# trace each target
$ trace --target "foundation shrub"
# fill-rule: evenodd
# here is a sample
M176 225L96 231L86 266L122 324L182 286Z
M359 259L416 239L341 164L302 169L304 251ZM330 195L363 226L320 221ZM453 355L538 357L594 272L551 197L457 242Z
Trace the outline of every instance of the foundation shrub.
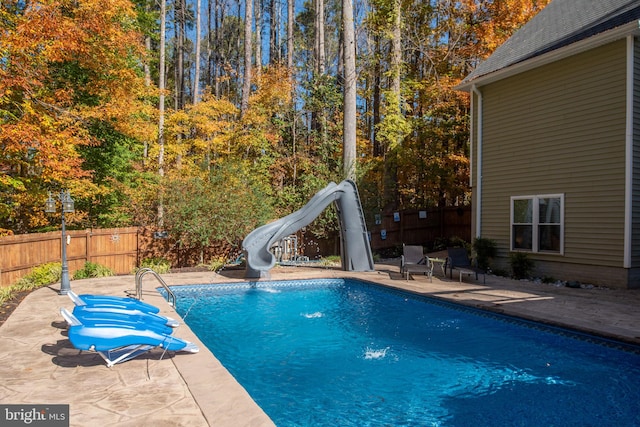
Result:
M512 277L517 280L529 278L534 267L534 262L530 259L526 253L520 252L512 252L510 255L510 263L512 271Z
M497 244L493 239L479 237L474 239L473 244L473 249L476 255L477 267L478 267L486 271L488 271L490 267L490 262L497 254Z

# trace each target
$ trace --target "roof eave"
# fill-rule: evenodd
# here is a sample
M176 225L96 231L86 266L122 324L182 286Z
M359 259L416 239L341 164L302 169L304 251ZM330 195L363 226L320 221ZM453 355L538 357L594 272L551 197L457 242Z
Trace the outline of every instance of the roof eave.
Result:
M471 80L465 81L454 87L455 90L470 92L473 86L483 86L532 69L581 53L629 36L629 35L640 36L640 20L635 20L621 26L577 42L572 44L526 60L519 62L491 73L480 76Z

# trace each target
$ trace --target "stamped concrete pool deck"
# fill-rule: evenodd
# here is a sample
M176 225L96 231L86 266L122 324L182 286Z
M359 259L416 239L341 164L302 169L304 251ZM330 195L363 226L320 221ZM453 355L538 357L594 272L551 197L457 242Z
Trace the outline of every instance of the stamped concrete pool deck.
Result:
M0 403L5 404L69 404L71 426L230 426L270 426L275 425L186 325L181 325L174 335L199 344L200 352L196 354L165 353L157 349L131 361L108 368L96 353L75 351L66 336L66 325L59 312L61 306L72 310L73 304L68 297L59 295L59 284L31 292L0 328ZM436 274L431 283L426 276L414 275L409 281L399 276L397 263L376 264L376 271L363 273L344 272L338 269L282 267L272 269L271 280L353 277L442 299L519 317L572 328L640 345L640 290L578 289L511 280L488 275L485 283L466 277L462 283ZM123 296L135 288L133 275L73 281L71 287L77 294L88 293ZM243 271L226 271L219 274L210 272L167 274L161 276L170 285L223 283L243 281ZM177 318L175 311L155 290L159 283L148 274L143 282L144 300L161 308L161 313Z

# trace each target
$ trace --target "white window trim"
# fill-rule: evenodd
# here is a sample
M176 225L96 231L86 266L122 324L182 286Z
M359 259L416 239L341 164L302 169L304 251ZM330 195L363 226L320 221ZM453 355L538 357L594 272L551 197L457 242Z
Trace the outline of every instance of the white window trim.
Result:
M564 255L565 213L564 193L559 194L549 194L518 196L511 196L510 201L510 231L509 246L511 251L518 252L537 253L553 255ZM539 248L539 200L547 198L560 198L560 251L540 251ZM514 208L514 200L533 200L532 237L532 250L517 248L513 248Z

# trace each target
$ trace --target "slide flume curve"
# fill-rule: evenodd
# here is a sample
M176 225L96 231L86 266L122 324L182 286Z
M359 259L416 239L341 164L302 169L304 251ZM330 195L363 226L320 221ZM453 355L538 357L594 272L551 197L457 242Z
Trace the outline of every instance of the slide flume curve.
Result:
M345 180L338 184L332 182L313 196L307 204L299 210L277 220L257 228L247 235L243 241L242 245L247 265L245 274L246 278L262 278L269 277L269 270L275 266L276 258L269 250L277 241L301 229L310 223L321 214L324 209L334 202L337 208L341 227L341 253L343 270L350 271L374 271L374 264L365 221L356 184L351 180Z

